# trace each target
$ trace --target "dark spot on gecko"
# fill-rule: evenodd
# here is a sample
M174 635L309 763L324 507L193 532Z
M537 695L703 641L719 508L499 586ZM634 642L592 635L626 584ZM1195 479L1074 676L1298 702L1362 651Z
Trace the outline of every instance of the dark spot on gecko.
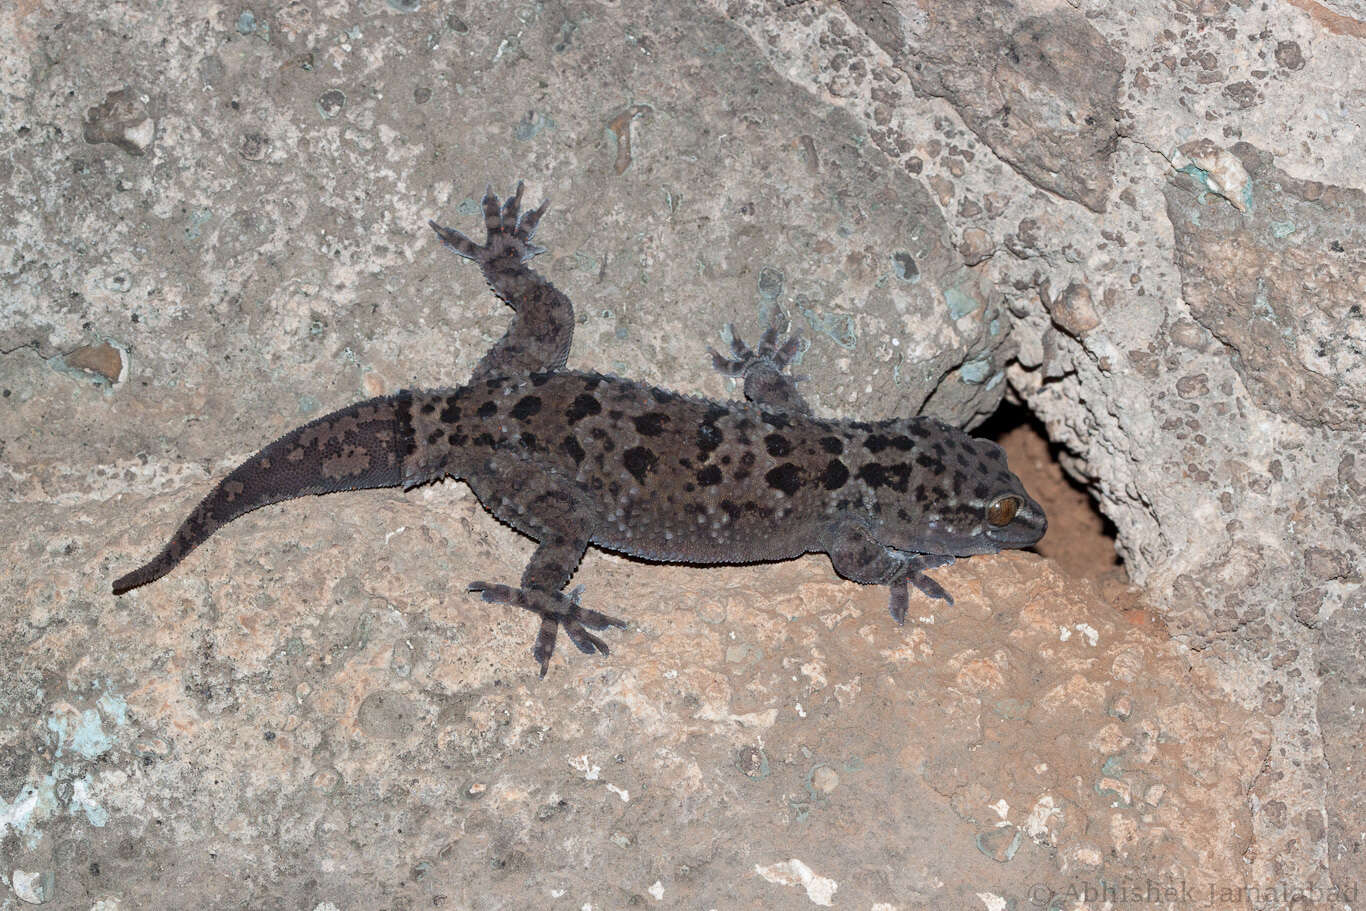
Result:
M617 481L614 480L608 483L607 488L608 491L611 496L615 497L619 496L621 489L621 484Z
M429 415L435 412L435 405L430 402L426 402L421 407L420 411L422 414Z
M566 412L566 419L571 426L578 421L586 417L599 414L602 410L601 406L597 399L591 395L584 393L576 397Z
M577 465L581 463L586 454L582 446L573 434L569 434L562 441L561 446L563 450L574 462Z
M491 417L497 413L497 405L492 401L484 401L475 412L481 418L487 418Z
M968 467L969 461L966 452L959 450L956 456L956 460L959 466L964 467Z
M937 475L944 473L945 467L941 461L924 453L917 455L915 460L917 465L928 470Z
M848 468L838 459L831 459L827 465L822 477L822 481L826 489L831 491L840 489L848 480L850 476Z
M655 402L662 404L667 404L677 399L677 395L666 390L655 388L651 388L651 395Z
M657 411L653 411L637 416L634 420L635 429L643 436L656 436L663 432L664 426L670 419L669 415Z
M946 454L946 449L945 442L941 439L933 443L931 447L935 454L942 459Z
M767 424L776 429L782 429L788 427L790 422L787 416L779 413L762 412L762 420Z
M620 421L624 414L622 409L609 409L608 416L613 423Z
M537 448L537 439L534 434L525 432L520 435L520 441L523 447L534 452Z
M742 417L736 424L736 429L743 433L752 429L754 425L752 421L747 417Z
M843 443L839 438L832 436L827 436L820 439L820 444L823 450L829 454L834 455L841 455L843 452Z
M416 453L417 445L411 417L411 395L406 392L400 392L397 397L396 415L399 427L399 432L404 442L404 459Z
M901 463L889 465L884 465L876 463L871 463L861 466L856 476L872 487L887 486L899 492L905 492L907 488L910 474L913 468L907 463Z
M495 445L495 441L492 435L486 432L480 434L474 438L473 443L479 446L487 446L491 447Z
M781 491L789 496L793 495L801 486L800 470L797 465L789 462L778 466L766 473L765 478L769 486Z
M697 481L700 486L713 486L719 484L722 479L722 473L719 467L712 465L700 470L697 475Z
M447 434L447 444L453 447L461 447L467 442L468 438L465 434L461 434L453 432Z
M990 492L989 486L983 483L980 483L974 486L973 491L974 497L980 501L984 501Z
M540 387L550 380L556 374L547 372L548 373L534 373L529 376L532 383L533 387Z
M725 513L732 522L737 520L741 514L741 508L734 501L727 499L723 499L719 504L720 509Z
M772 433L764 438L767 451L770 455L776 458L781 458L787 456L792 450L792 445L788 439L777 433Z
M644 484L646 476L658 461L658 457L654 452L643 446L639 446L626 450L623 454L623 463L628 471L639 483Z
M864 432L870 432L874 429L874 425L869 422L863 421L851 421L848 426L856 430Z
M693 493L696 489L696 485L691 482L687 482L684 486L685 492L689 493Z
M462 416L461 409L457 403L457 397L453 395L446 400L445 407L439 416L441 421L448 424L453 424L459 421Z
M427 445L434 445L443 435L442 430L435 430L430 432L427 438Z
M856 477L870 487L875 488L882 486L886 483L886 473L884 467L878 463L869 463L860 467L857 472Z
M732 459L729 454L723 454L720 459L721 464L727 466L731 465Z
M909 426L908 431L912 436L918 437L923 439L931 436L931 430L922 422L916 421Z
M906 452L911 450L915 446L908 436L904 435L899 435L890 441L892 446L901 451Z
M879 453L889 445L889 440L880 434L873 434L866 438L864 442L864 447L871 452L875 454Z
M515 404L510 413L513 418L519 421L523 421L539 412L542 406L542 399L538 396L530 395L522 398Z
M724 440L724 434L712 423L702 423L698 429L698 446L704 456L719 447Z

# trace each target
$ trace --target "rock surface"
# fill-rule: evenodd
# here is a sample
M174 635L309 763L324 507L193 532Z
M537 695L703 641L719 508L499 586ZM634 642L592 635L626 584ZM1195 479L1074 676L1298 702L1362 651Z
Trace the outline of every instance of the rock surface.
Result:
M932 907L1347 907L1366 876L1366 767L1360 762L1366 520L1363 123L1366 17L1349 4L898 2L520 5L392 2L213 9L186 2L0 7L0 551L5 592L0 624L0 869L8 902L73 908L202 907ZM167 579L116 601L108 582L153 551L214 479L280 432L352 400L405 386L459 383L507 321L474 272L437 247L426 218L472 228L477 190L521 178L553 200L538 264L579 306L572 362L711 396L735 395L705 356L727 321L747 338L778 309L807 337L797 369L819 414L877 417L923 410L971 426L1009 396L1040 417L1066 468L1097 496L1141 600L1073 532L1068 548L964 561L936 574L959 600L895 628L881 593L837 581L823 557L770 567L687 569L590 556L579 575L593 604L633 620L606 660L567 655L536 683L527 620L463 596L468 578L518 575L529 545L488 518L461 486L337 497L263 510L224 530Z

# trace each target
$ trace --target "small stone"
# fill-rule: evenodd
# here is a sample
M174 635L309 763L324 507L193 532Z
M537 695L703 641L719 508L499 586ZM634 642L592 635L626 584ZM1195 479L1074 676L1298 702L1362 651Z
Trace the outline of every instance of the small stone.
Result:
M736 763L737 768L748 777L757 779L765 777L768 772L768 760L763 750L752 746L741 748L737 754Z
M912 282L918 279L920 274L918 266L914 258L908 251L898 251L892 255L894 272L901 281Z
M338 89L330 89L322 94L317 101L318 110L324 119L333 119L346 104L346 95Z
M249 161L262 161L266 156L270 143L270 138L259 132L248 132L243 135L239 147L239 152L242 158Z
M1001 826L979 833L976 838L976 846L981 853L999 863L1005 863L1013 859L1023 840L1022 832L1013 826Z
M1169 334L1173 341L1182 346L1197 351L1202 351L1206 348L1209 337L1207 332L1198 323L1188 318L1181 318L1172 323Z
M236 30L241 34L248 35L254 32L256 28L256 22L254 14L249 10L245 10L240 13L236 23Z
M963 238L958 247L959 252L967 265L971 266L979 264L991 256L995 249L994 244L987 232L980 228L970 227L963 232Z
M153 142L155 135L155 122L136 95L131 90L124 88L107 94L104 102L88 109L83 127L83 138L88 144L112 143L131 155L142 156Z
M1112 699L1106 709L1107 714L1121 720L1127 720L1130 716L1132 712L1132 699L1126 694L1119 694Z
M768 302L773 302L782 294L785 284L785 274L780 270L766 265L760 271L758 281L758 290L761 298Z
M1043 299L1053 322L1059 329L1076 338L1080 338L1101 323L1094 307L1092 295L1088 287L1078 282L1074 282L1069 284L1057 298L1051 299L1045 292Z
M49 871L30 872L19 869L15 869L12 874L11 883L14 892L21 900L33 904L40 904L48 901L53 897L55 890L55 877L53 872Z
M812 787L817 791L824 794L830 794L839 784L839 776L835 771L827 766L821 766L814 770L811 777Z
M118 382L122 376L125 366L122 352L107 342L102 342L96 345L88 345L80 347L66 355L63 359L67 366L98 375L110 383Z
M1289 70L1298 70L1304 67L1305 61L1300 46L1294 40L1278 41L1274 53L1275 59L1278 65Z
M1203 398L1209 394L1208 377L1204 372L1180 377L1175 384L1177 392L1183 399Z

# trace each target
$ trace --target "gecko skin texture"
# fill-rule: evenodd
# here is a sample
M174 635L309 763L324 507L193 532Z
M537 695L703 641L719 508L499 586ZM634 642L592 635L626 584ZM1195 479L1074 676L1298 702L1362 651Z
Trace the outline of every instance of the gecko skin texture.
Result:
M904 623L911 584L927 596L953 603L947 592L924 572L962 557L1033 545L1046 532L1046 515L1009 469L1001 448L930 417L909 417L867 422L814 417L785 367L798 347L795 336L780 345L771 326L754 351L735 340L730 358L712 352L715 368L744 380L745 401L714 401L679 394L613 376L564 369L575 319L568 298L526 264L543 249L530 242L547 205L521 212L522 184L502 204L490 190L482 200L487 240L480 246L454 229L431 225L445 245L479 265L491 289L515 311L511 325L460 388L403 391L350 406L290 432L243 463L206 496L154 560L113 582L116 595L164 576L225 523L260 506L312 494L380 487L412 487L449 477L465 481L490 513L538 543L517 586L478 580L468 586L486 601L519 606L541 618L533 654L544 677L560 629L585 653L609 651L594 631L626 623L579 604L580 588L564 592L589 545L648 560L700 564L731 564L786 560L808 553L827 553L837 574L856 583L888 585L892 617Z

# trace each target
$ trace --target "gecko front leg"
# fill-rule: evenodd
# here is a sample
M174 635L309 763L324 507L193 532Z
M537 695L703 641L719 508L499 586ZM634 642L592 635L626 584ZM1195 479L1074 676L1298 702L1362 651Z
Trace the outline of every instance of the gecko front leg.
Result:
M889 611L899 625L904 624L909 605L907 583L912 584L927 596L953 604L953 599L938 582L924 574L925 570L952 564L956 558L946 555L910 554L888 548L877 541L864 523L854 520L844 520L830 527L823 537L823 546L838 574L847 579L865 584L885 584L889 586Z
M482 200L487 240L480 246L457 230L428 222L441 240L456 253L477 263L492 291L516 312L507 332L478 363L472 377L487 378L521 372L549 372L563 368L571 345L574 319L572 305L568 297L526 264L545 249L532 243L533 235L548 206L548 200L533 210L522 214L521 205L524 186L520 180L513 195L503 202L488 188Z

